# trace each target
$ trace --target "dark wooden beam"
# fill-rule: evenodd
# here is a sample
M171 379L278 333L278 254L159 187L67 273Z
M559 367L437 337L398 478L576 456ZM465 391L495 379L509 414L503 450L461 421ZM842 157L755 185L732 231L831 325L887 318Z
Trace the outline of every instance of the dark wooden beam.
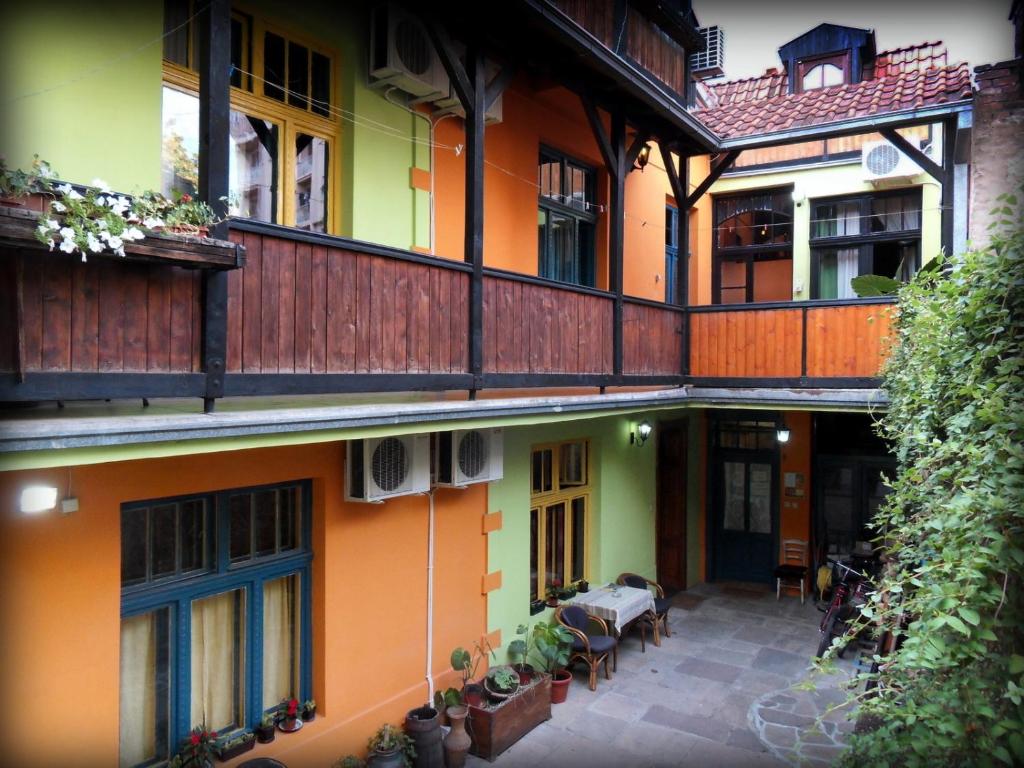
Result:
M627 151L626 158L626 172L628 173L634 170L634 164L640 152L650 139L649 135L643 131L637 133Z
M941 246L944 253L947 257L953 254L955 221L954 213L955 197L955 172L956 144L955 140L958 123L958 117L954 116L943 121L942 160L944 174L941 180L941 210L940 214L941 230ZM963 204L967 204L966 199Z
M517 72L517 68L513 65L509 64L504 64L499 72L486 86L486 93L484 101L484 111L489 111L511 82Z
M711 169L708 175L685 200L680 206L680 208L690 209L734 162L743 150L730 150L723 159L719 160Z
M458 97L464 109L468 109L473 99L473 84L456 50L446 29L434 18L424 18L425 26Z
M596 142L609 173L614 173L617 163L610 139L598 112L594 100L588 95L580 95L581 101Z
M618 109L612 113L611 126L611 147L614 167L610 169L611 184L609 234L609 289L615 296L613 306L613 375L620 376L623 370L623 278L625 181L627 176L625 137L626 128L624 110Z
M678 173L668 144L661 142L659 147L672 192L677 202L677 206L681 206L687 197L686 188L682 183Z
M941 184L944 178L945 173L944 169L906 139L893 128L881 128L880 133L887 140Z
M469 47L466 54L467 72L473 102L465 104L466 151L465 206L465 228L464 259L472 266L469 301L469 371L474 378L474 384L471 393L478 389L483 369L483 255L484 209L484 154L486 85L485 80L485 61L482 51L474 44Z
M199 55L199 115L198 198L208 203L221 219L226 215L226 199L229 192L230 98L231 48L224 43L230 38L230 0L210 0L206 9L199 13L198 51ZM223 396L227 335L227 305L228 283L227 272L212 270L203 274L203 317L202 368L206 375L204 411L213 411L215 399ZM226 240L228 226L223 221L212 228L211 236Z

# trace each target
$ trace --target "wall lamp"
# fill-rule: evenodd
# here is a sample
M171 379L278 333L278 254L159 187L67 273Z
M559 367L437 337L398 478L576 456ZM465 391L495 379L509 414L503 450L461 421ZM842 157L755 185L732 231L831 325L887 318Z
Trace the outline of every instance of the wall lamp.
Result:
M786 425L784 421L780 419L776 425L776 433L777 441L781 444L789 443L790 435L790 430Z
M34 485L23 489L21 494L19 508L22 513L31 514L37 514L54 509L57 505L58 489L50 486Z
M795 205L799 207L806 201L807 197L806 192L795 186L791 194L792 199Z
M631 431L630 436L630 444L642 447L650 436L653 428L650 423L645 420L636 425L636 431Z
M648 142L640 150L634 162L634 168L639 170L642 172L648 163L650 158L651 146Z

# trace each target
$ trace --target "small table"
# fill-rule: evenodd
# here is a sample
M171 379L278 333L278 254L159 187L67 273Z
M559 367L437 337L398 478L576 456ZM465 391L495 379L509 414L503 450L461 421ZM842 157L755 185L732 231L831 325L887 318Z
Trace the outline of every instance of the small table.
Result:
M633 621L649 613L652 618L655 644L661 646L657 623L653 618L656 610L653 595L649 590L617 585L610 585L601 587L592 587L587 593L579 593L565 602L583 607L588 613L611 622L617 635L621 635L624 628Z

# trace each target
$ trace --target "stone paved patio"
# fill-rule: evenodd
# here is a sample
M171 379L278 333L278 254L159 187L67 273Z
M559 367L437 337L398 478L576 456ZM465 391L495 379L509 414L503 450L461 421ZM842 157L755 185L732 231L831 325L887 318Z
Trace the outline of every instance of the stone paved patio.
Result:
M699 766L737 766L828 765L840 751L844 734L853 729L844 712L832 712L820 729L813 726L818 715L845 696L834 686L852 672L852 663L842 662L836 678L810 692L793 687L805 678L818 641L817 626L821 616L809 600L803 607L793 595L776 602L774 593L750 587L702 585L677 596L671 616L672 638L663 638L660 649L648 641L647 654L641 654L638 635L625 636L620 647L618 669L611 682L600 677L596 693L588 690L585 672L578 668L566 703L553 706L553 718L534 730L494 761L498 768L525 766L536 768ZM489 765L486 761L470 757L466 766L478 768Z

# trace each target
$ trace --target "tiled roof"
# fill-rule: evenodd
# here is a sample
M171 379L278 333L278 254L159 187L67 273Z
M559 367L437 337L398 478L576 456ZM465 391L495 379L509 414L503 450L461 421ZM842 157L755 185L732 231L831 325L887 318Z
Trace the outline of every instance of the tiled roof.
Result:
M708 86L708 107L694 112L695 116L722 138L754 135L888 112L936 105L971 98L970 73L966 63L947 66L947 54L940 41L881 52L865 70L866 79L859 83L817 89L798 94L789 94L787 73L771 69L759 77Z

